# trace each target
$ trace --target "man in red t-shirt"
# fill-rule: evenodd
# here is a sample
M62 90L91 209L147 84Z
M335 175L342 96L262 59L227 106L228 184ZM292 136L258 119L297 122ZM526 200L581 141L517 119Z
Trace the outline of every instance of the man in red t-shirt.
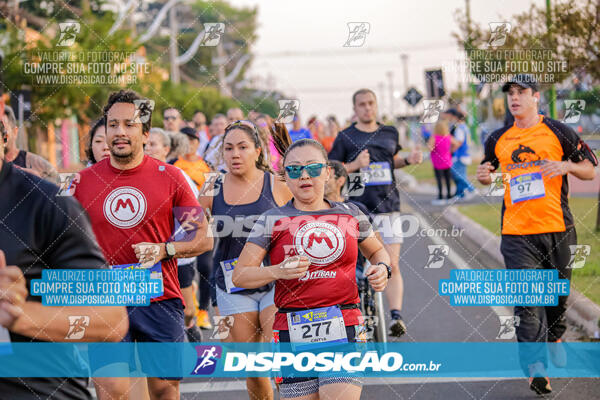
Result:
M148 247L155 251L151 261L153 275L163 278L163 294L152 299L150 305L145 307L128 307L130 329L124 341L154 342L182 342L184 337L183 301L178 280L176 258L196 256L212 248L212 241L206 233L207 223L198 203L179 169L144 155L143 146L148 140L151 123L152 102L127 89L111 94L104 109L107 142L111 156L82 171L74 194L89 214L93 229L106 259L110 265L133 264L146 259ZM126 398L129 387L128 378L95 378L99 399ZM174 210L183 210L198 214L195 234L186 235L187 241L170 241L174 228ZM179 378L148 378L148 386L152 398L179 398ZM164 358L169 355L144 354L138 350L142 370L146 366L168 364ZM176 373L170 376L180 376Z

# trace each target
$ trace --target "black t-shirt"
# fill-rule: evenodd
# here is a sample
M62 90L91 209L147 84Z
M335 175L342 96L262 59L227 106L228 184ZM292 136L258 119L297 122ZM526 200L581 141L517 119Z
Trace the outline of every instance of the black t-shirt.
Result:
M92 269L105 267L105 262L96 241L87 216L78 202L71 197L56 196L59 187L47 181L14 167L11 163L3 162L0 171L0 249L5 252L7 265L16 265L21 268L26 279L28 290L32 279L40 279L42 269ZM87 389L87 378L1 378L0 383L0 399L87 399L92 397ZM50 359L43 361L52 366L76 359L77 354L65 354L55 360ZM14 342L32 341L36 340L10 332L10 339ZM28 296L29 301L40 301L39 297ZM0 356L0 363L14 356Z
M356 123L352 125L339 133L334 142L328 158L346 163L354 161L359 154L366 148L369 152L371 163L386 163L390 173L391 183L387 184L367 185L362 196L356 196L354 199L364 204L370 212L376 214L400 211L399 193L395 184L394 171L394 157L401 148L399 144L399 133L395 127L378 124L378 130L371 132L364 132L356 128Z

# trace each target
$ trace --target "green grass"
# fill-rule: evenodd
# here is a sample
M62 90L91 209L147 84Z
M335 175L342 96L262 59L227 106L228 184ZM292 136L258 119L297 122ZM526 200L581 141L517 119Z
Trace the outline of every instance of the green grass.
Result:
M406 166L401 170L412 175L421 183L426 183L435 184L435 178L433 166L429 160L425 160L423 163L419 164ZM477 167L480 160L473 160L472 164L467 167L467 174L471 182L477 187L482 187L475 178Z
M575 224L578 238L578 244L591 245L591 252L587 259L584 267L579 269L573 269L572 286L596 303L600 305L600 232L595 232L595 226L598 204L598 200L595 198L576 197L569 200L570 208L575 220ZM467 205L458 207L460 212L469 217L497 235L500 235L500 212L501 204L478 204L476 205Z

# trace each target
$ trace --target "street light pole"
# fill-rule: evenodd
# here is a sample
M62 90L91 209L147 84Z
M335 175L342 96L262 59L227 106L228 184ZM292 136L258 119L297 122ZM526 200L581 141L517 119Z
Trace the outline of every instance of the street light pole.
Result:
M556 89L553 83L550 87L549 100L549 110L550 118L556 119ZM551 27L552 23L551 8L551 0L546 0L546 24L549 35L552 29Z
M390 117L393 121L394 119L394 112L395 106L394 102L393 75L393 71L388 71L386 74L388 78L389 93L390 99Z
M171 76L170 78L173 83L180 83L179 67L177 63L177 55L178 51L177 46L177 36L178 32L176 14L176 7L172 7L169 13L170 39L169 54L170 70Z
M478 123L477 119L476 96L477 96L475 83L474 85L472 74L470 77L470 102L468 108L468 122L472 139L474 143L479 144L479 139L477 136ZM468 49L472 49L471 40L471 30L470 7L470 1L466 0L467 35L468 33L467 41ZM467 58L470 55L466 54Z
M400 56L402 61L403 67L404 88L404 93L408 92L409 88L409 82L408 75L409 77L408 70L408 58L409 58L408 54L401 54ZM405 108L406 111L405 114L408 114L408 103Z

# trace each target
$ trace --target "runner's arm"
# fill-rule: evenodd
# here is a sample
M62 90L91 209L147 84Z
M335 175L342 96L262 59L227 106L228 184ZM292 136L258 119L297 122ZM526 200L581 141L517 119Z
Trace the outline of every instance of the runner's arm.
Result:
M596 172L594 166L590 160L586 159L581 162L576 163L569 161L570 168L569 173L582 180L591 180L595 178Z
M36 171L38 176L54 183L58 183L58 173L56 169L46 160L40 156L36 154L28 152L26 156L26 162L27 168Z
M421 149L413 149L410 154L406 157L402 157L399 153L394 156L394 168L402 168L408 165L420 164L423 160L423 155Z
M235 286L250 289L259 288L279 279L296 279L305 275L310 264L306 258L295 267L287 268L281 266L285 263L268 266L260 266L267 253L265 249L251 242L247 242L238 258L238 262L233 272L232 281Z
M579 162L574 162L570 160L562 161L547 161L541 166L541 170L544 175L552 178L556 176L560 176L570 174L582 180L592 180L595 176L595 169L593 164L587 159Z
M480 183L484 185L489 185L492 181L490 174L498 169L500 165L497 157L495 153L495 147L500 136L509 129L509 127L505 127L493 132L487 139L484 144L484 157L477 169L477 178Z
M191 241L177 241L173 242L176 252L176 258L185 258L194 257L212 250L214 242L213 236L208 234L208 222L205 215L202 216L202 221L198 227L195 235ZM165 257L166 255L165 245L163 242L162 248L165 252Z
M385 263L386 265L390 265L390 259L389 255L378 238L373 233L370 236L359 243L360 250L365 256L371 264L365 272L370 284L375 291L383 291L387 285L388 281L388 272L386 267L380 263Z
M107 307L103 306L93 307L70 306L62 307L47 307L38 302L27 301L23 307L23 313L15 322L11 328L12 332L25 336L46 341L64 341L69 331L69 316L89 316L89 325L85 329L84 337L79 341L90 342L118 342L124 337L128 330L128 319L125 307Z
M381 241L372 233L371 235L359 243L359 248L362 254L368 259L371 264L376 264L382 262L390 265L391 261L389 255L385 249Z
M242 250L232 276L232 281L235 286L249 289L258 288L268 284L277 279L275 273L276 266L259 267L267 253L265 249L253 243L247 242Z

